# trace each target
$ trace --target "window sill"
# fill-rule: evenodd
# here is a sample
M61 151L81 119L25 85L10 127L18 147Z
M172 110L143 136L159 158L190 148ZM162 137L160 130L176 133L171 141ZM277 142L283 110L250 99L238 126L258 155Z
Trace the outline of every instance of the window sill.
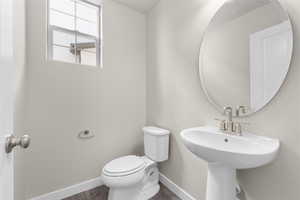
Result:
M80 68L84 69L85 68L98 70L102 70L103 68L103 66L99 65L89 65L74 63L63 61L54 60L46 59L46 64L48 64L58 66L65 65L69 67L69 66L72 67Z

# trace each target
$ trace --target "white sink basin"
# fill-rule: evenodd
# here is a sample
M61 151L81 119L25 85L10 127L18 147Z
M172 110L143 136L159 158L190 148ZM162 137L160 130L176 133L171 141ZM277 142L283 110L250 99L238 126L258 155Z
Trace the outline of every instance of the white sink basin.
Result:
M228 135L220 132L217 128L213 127L198 127L184 130L180 133L186 147L193 153L199 157L209 162L220 162L229 166L236 169L254 168L270 163L275 157L279 149L280 143L278 139L273 139L265 137L255 135L248 133L243 133L243 136L238 136Z
M235 189L237 185L236 178L236 169L255 168L270 163L277 155L280 145L279 140L255 135L248 133L243 133L243 136L239 136L229 135L221 132L215 127L199 127L184 130L181 132L181 136L186 147L193 153L200 158L206 160L208 163L208 170L207 185L206 200L232 200L236 199L236 191Z

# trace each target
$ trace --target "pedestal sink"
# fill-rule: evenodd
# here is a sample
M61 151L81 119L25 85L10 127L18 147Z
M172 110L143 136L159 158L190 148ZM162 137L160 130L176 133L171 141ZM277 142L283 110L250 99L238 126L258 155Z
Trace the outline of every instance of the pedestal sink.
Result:
M206 200L236 200L236 193L235 189L236 185L236 169L240 169L255 168L270 163L276 156L280 146L279 140L255 135L250 133L244 133L240 136L229 135L221 132L215 127L199 127L195 128L187 129L181 132L181 136L186 147L193 153L200 158L206 160L208 163L208 170L207 189Z

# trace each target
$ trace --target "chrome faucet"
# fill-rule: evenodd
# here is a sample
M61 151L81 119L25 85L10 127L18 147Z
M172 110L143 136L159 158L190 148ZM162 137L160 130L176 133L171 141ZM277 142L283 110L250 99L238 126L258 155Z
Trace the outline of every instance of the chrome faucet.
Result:
M224 115L228 116L227 117L227 120L225 120L225 132L230 133L231 133L235 132L234 127L235 129L233 119L233 111L232 107L224 107Z
M219 129L223 132L229 134L241 136L242 134L242 128L241 123L233 121L233 108L228 106L229 107L224 107L224 115L228 116L226 120L220 120L220 122ZM246 107L244 106L238 106L235 112L237 117L241 115L241 113L245 114L246 112Z

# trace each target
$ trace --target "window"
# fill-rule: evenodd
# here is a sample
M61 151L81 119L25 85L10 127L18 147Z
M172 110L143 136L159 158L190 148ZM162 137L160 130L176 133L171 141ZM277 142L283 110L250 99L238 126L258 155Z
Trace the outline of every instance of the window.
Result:
M48 0L48 59L59 61L95 66L100 66L102 62L101 35L101 6L90 2L87 0Z

